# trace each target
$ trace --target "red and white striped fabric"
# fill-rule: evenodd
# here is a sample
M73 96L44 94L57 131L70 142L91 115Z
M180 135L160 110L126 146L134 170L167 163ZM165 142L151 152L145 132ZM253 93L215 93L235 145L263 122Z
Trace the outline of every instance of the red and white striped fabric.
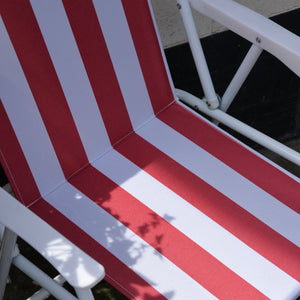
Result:
M105 266L106 279L131 299L293 299L300 291L300 181L282 171L177 102L156 34L148 1L138 0L17 0L1 0L0 5L0 106L1 162L20 201Z

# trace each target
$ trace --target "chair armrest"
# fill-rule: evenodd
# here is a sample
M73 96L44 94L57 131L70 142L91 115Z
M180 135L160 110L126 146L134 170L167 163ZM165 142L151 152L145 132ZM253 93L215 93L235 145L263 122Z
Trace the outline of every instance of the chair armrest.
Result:
M280 60L299 76L300 76L300 37L287 30L265 17L242 5L232 0L190 0L192 7L201 13L207 16L248 40L259 47L264 49L272 54Z
M58 271L74 288L85 289L91 288L101 280L103 279L105 274L103 266L97 262L64 237L45 222L33 213L8 193L2 188L0 188L0 222L26 241L53 265Z

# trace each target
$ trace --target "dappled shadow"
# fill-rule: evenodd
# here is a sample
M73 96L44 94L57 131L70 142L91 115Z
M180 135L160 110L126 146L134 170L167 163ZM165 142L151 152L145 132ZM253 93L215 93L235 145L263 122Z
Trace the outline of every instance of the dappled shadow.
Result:
M70 178L68 182L62 183L60 178L52 178L51 186L58 186L55 190L49 193L44 191L46 195L35 203L36 195L33 195L34 199L29 199L28 203L33 202L30 209L84 250L106 267L106 271L110 275L111 259L115 264L117 269L111 272L119 273L118 268L125 264L129 267L127 276L118 279L121 285L126 285L130 288L130 292L138 296L149 283L153 284L152 298L160 294L154 290L158 282L151 282L151 276L147 274L147 270L141 263L146 255L148 260L154 255L156 264L167 259L163 258L164 248L165 224L175 217L166 214L158 215L141 202L118 186L139 174L139 170L152 163L153 157L145 161L133 170L121 168L118 172L122 172L121 182L116 183L90 164L74 176ZM78 269L78 274L83 271L89 279L89 270L85 270L84 266L78 257L73 255L75 251L61 241L44 236L35 247L60 271L67 274L69 269ZM16 98L24 99L22 92L4 78L0 80L13 90ZM73 236L73 232L77 232L79 228L86 232L89 237L78 239ZM107 264L100 255L104 251L112 252L112 256ZM47 170L47 159L43 158L38 167ZM90 239L98 242L93 244L93 250L85 246L85 241L92 243ZM17 111L18 115L31 114L30 107L25 111ZM118 170L118 166L113 162L108 168ZM140 275L142 279L132 276L132 270ZM97 243L101 244L102 248L97 255ZM60 214L66 215L70 222L63 218ZM23 236L31 245L31 240ZM173 291L166 291L170 296ZM89 205L90 199L94 202ZM106 159L105 155L101 160Z
M159 216L125 191L93 167L89 166L69 180L70 184L66 183L46 197L47 201L51 206L41 200L32 205L31 209L40 215L48 222L81 248L98 261L105 266L108 281L122 290L125 285L129 289L123 292L129 296L133 293L136 297L148 289L147 284L154 285L151 294L156 297L160 294L154 290L158 282L152 281L149 271L143 264L143 260L154 260L154 266L165 260L163 256L166 244L164 240L166 222L175 218L166 214ZM72 266L77 265L81 268L80 261L75 261L68 249L61 246L59 241L49 241L43 254L49 256L56 260L55 265L60 269L66 271ZM63 220L58 211L67 216L71 221ZM64 230L56 224L64 223ZM130 269L124 268L123 264L127 265ZM137 174L132 174L127 177L133 177ZM132 270L139 275L133 275ZM82 230L89 235L83 234Z
M93 283L100 275L99 280L103 278L101 275L102 273L102 269L99 265L92 263L94 262L87 261L86 257L71 244L67 243L62 239L58 238L50 241L42 247L40 244L40 251L42 255L54 265L59 272L63 274L70 284L78 283L78 286L87 286L91 283ZM73 275L71 272L72 269Z

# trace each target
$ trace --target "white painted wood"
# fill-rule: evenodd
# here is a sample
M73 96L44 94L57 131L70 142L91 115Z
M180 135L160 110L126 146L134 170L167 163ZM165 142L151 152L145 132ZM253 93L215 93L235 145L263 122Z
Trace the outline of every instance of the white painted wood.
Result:
M74 288L91 288L104 278L104 267L90 257L65 238L60 234L4 190L0 187L0 222L15 232L46 258L62 275Z

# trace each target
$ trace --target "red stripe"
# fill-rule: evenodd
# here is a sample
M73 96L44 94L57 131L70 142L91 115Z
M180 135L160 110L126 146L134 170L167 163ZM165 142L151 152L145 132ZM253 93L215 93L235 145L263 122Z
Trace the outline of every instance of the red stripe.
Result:
M300 183L288 176L278 169L262 159L225 134L216 130L212 125L205 121L200 119L192 113L176 103L166 111L159 115L159 119L164 122L214 156L226 164L246 178L289 207L300 214Z
M246 299L244 295L248 295L250 299L264 299L263 295L211 255L171 225L166 221L106 177L98 171L92 167L88 167L70 180L70 183L121 222L176 265L213 294L222 299Z
M37 199L40 198L40 194L25 157L23 153L14 131L11 125L1 100L0 102L0 161L3 168L7 176L17 198L27 206Z
M1 2L1 11L2 17L27 80L47 130L64 173L67 178L88 163L88 161L82 145L70 111L65 98L64 94L52 63L44 41L36 20L33 11L29 2L25 0L19 0L17 6L14 1L7 0Z
M145 171L205 214L257 252L293 277L300 281L300 249L295 245L272 229L248 212L196 176L140 137L135 134L129 137L116 147L118 151ZM202 131L201 125L197 127L195 127Z
M45 221L93 258L104 266L106 275L105 279L128 297L131 299L137 298L142 299L147 299L142 296L145 296L151 297L151 299L165 299L153 287L148 285L143 279L131 270L118 259L82 230L53 207L44 200L43 199L29 207L33 212L37 214Z
M125 105L123 98L104 38L102 33L92 1L70 0L64 0L63 2L83 61L95 96L108 132L111 143L114 144L133 130L131 124Z
M162 55L160 46L157 40L156 32L149 7L148 1L142 1L122 0L122 2L135 47L140 64L153 108L155 115L175 100L170 84L168 75L166 71L164 61Z

